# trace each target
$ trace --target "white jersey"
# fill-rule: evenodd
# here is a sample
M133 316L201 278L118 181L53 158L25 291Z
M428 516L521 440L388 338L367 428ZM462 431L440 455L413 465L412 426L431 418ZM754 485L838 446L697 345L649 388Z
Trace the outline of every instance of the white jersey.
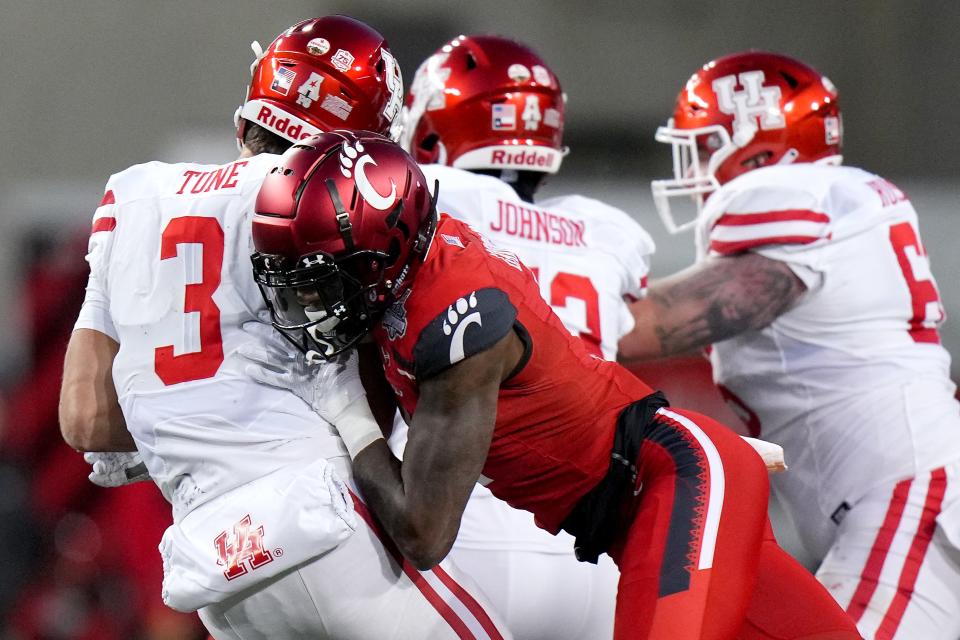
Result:
M643 296L654 244L648 234L627 213L596 200L576 195L556 197L533 204L522 201L509 185L496 178L439 165L421 166L429 183L440 181L438 210L466 222L484 236L514 253L537 275L542 295L570 331L582 338L592 352L607 359L615 359L619 339L634 328L634 320L625 302Z
M345 453L333 429L290 392L257 384L244 374L245 361L235 351L253 337L240 327L266 311L251 272L251 223L256 194L266 173L276 162L277 156L264 154L220 166L153 162L135 166L111 177L94 218L88 256L91 271L85 303L76 327L100 330L121 344L112 371L127 426L154 480L174 507L175 519L222 493L280 469Z
M797 519L834 516L836 522L848 505L874 487L910 477L960 458L960 416L949 376L950 357L940 344L937 328L945 317L918 230L916 213L904 193L886 180L856 168L805 163L756 169L729 182L709 198L697 226L698 258L750 251L787 264L808 288L794 305L763 330L749 332L714 345L711 356L715 380L754 432L784 446L790 471L774 480Z

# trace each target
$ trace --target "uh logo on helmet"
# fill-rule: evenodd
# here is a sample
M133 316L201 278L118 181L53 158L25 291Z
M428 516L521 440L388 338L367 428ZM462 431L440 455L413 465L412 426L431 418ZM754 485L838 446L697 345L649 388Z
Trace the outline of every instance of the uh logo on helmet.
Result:
M340 130L314 136L291 147L267 176L258 195L252 229L254 244L254 275L273 318L273 324L289 341L307 354L327 359L351 347L379 321L388 307L407 292L431 242L437 221L435 203L417 163L389 138L371 133Z
M383 36L361 21L340 15L306 20L281 33L264 51L256 41L251 45L256 56L251 68L251 80L244 103L236 113L237 137L240 144L249 121L293 142L326 131L343 128L368 130L397 137L399 130L399 118L403 97L403 87L400 69Z
M678 96L672 118L656 132L655 140L672 145L674 178L652 181L651 186L657 211L669 231L675 233L694 226L707 196L727 182L748 171L767 165L800 162L840 162L842 131L837 91L829 80L807 65L790 57L772 53L749 51L724 57L707 63L690 78ZM692 199L696 207L696 216L680 224L674 219L669 199L680 196Z

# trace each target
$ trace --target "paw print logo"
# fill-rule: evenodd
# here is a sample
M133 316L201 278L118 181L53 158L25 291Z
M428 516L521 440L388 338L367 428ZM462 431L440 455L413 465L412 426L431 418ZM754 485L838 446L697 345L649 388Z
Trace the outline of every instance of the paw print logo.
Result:
M397 199L396 185L391 177L389 181L391 188L389 194L385 195L378 192L366 175L366 167L369 165L378 166L370 154L364 154L365 150L361 142L357 140L352 146L348 140L343 142L339 156L340 169L343 176L348 179L352 177L360 194L364 200L376 209L384 211L390 209Z
M364 148L361 142L357 141L354 145L350 145L349 141L345 141L341 146L341 151L339 155L341 173L348 179L352 178L352 170L354 166L354 162L360 153L364 153Z
M477 307L476 291L465 297L461 297L453 304L448 307L447 316L442 326L443 333L448 336L452 335L449 354L450 363L453 364L464 359L464 337L467 327L472 324L482 325L481 315L479 311L470 311Z

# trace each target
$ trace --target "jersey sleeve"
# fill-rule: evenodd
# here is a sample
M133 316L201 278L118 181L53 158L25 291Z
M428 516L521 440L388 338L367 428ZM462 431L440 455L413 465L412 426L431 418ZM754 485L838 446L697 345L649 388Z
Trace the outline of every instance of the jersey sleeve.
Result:
M628 302L633 302L645 296L652 257L655 251L655 244L649 234L637 223L630 218L627 230L632 241L626 251L622 254L626 269L626 281L624 285L623 298Z
M809 289L816 287L821 279L820 249L831 236L831 217L817 197L810 191L779 186L759 186L735 194L728 202L723 203L723 208L708 230L708 251L710 255L727 256L748 252L755 252L768 258L786 263Z
M457 298L425 325L418 337L413 351L415 376L420 382L435 376L458 362L489 349L505 336L513 327L518 313L505 292L495 287L479 288Z
M108 287L108 277L109 259L117 223L116 216L116 200L112 184L108 182L106 191L94 214L86 259L90 268L84 301L74 328L79 329L83 328L96 330L109 336L115 341L119 341L118 334L110 315Z

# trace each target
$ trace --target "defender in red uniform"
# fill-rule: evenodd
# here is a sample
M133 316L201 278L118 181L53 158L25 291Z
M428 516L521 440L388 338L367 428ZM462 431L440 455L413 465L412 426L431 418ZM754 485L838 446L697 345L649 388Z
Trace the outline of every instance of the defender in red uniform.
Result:
M395 400L412 420L403 464L391 455L358 387L359 373L340 362L311 371L301 362L303 376L316 375L319 384L301 395L308 401L322 393L325 416L338 427L354 459L354 474L369 504L405 555L419 567L431 567L447 555L473 483L480 481L513 506L533 512L546 530L573 532L581 559L594 561L599 553L609 552L621 569L615 637L673 640L708 638L859 638L852 623L811 576L790 561L770 537L766 518L767 480L762 460L738 436L705 416L669 408L667 400L617 365L594 357L565 328L542 299L532 273L512 254L498 250L464 223L437 214L422 173L407 153L375 134L333 132L296 144L263 183L253 224L255 273L273 314L276 327L310 357L334 358L372 335ZM276 383L277 373L262 367L254 375ZM332 394L343 399L331 410Z

